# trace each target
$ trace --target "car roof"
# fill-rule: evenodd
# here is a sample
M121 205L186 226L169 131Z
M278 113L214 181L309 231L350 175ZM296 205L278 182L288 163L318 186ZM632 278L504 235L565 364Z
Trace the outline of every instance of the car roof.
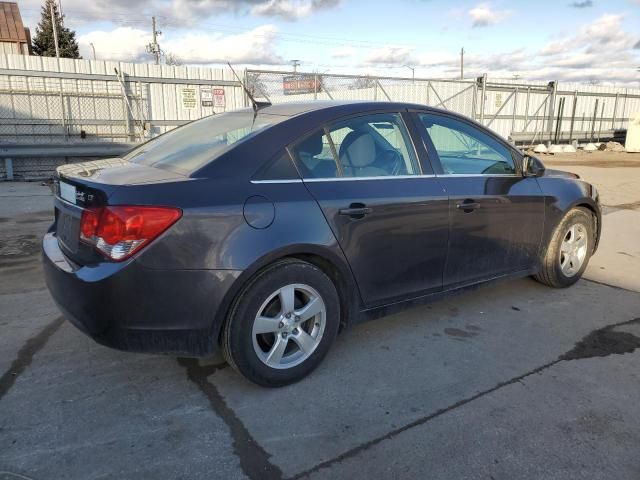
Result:
M275 115L291 117L310 112L322 110L338 110L343 114L355 113L385 109L404 109L439 110L429 106L411 103L382 101L361 101L347 100L325 101L310 100L308 101L298 101L276 104L260 108L259 114ZM240 111L252 111L249 107Z

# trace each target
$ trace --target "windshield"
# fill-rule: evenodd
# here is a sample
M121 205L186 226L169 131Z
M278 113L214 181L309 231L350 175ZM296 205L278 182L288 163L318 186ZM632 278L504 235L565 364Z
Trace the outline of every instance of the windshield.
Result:
M204 118L175 129L145 143L128 153L124 158L130 162L172 170L184 174L188 174L201 167L218 157L232 145L242 140L250 137L285 118L269 115L259 115L254 119L253 112L241 113L225 113Z

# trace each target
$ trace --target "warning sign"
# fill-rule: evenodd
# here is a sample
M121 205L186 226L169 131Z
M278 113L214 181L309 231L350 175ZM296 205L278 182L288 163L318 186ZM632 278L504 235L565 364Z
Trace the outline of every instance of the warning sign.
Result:
M196 109L196 89L192 87L183 87L181 91L182 97L182 107L187 110Z
M213 90L214 103L214 107L219 107L224 108L225 106L225 93L224 88L216 87Z
M209 87L201 87L200 92L201 106L204 107L212 107L213 105L213 93L211 88Z

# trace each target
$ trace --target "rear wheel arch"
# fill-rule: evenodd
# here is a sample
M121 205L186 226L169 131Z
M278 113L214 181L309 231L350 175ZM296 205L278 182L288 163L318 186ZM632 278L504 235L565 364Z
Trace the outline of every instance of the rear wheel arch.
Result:
M289 260L303 261L315 266L331 279L335 286L339 296L341 313L340 324L341 330L352 323L357 315L359 299L355 282L347 266L339 267L339 260L334 258L332 254L320 251L316 248L308 249L301 249L282 252L278 255L271 255L257 261L237 278L234 284L225 297L217 313L213 326L212 336L220 346L222 338L223 328L228 319L235 302L239 297L250 285L253 279L266 270Z

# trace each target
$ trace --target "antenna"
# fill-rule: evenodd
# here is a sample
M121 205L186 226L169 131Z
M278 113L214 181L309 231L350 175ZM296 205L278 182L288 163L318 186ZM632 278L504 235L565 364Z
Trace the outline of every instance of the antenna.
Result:
M231 64L228 62L227 64L247 95L250 100L252 104L253 109L256 114L258 110L272 105L268 98L266 102L257 101L237 74Z

